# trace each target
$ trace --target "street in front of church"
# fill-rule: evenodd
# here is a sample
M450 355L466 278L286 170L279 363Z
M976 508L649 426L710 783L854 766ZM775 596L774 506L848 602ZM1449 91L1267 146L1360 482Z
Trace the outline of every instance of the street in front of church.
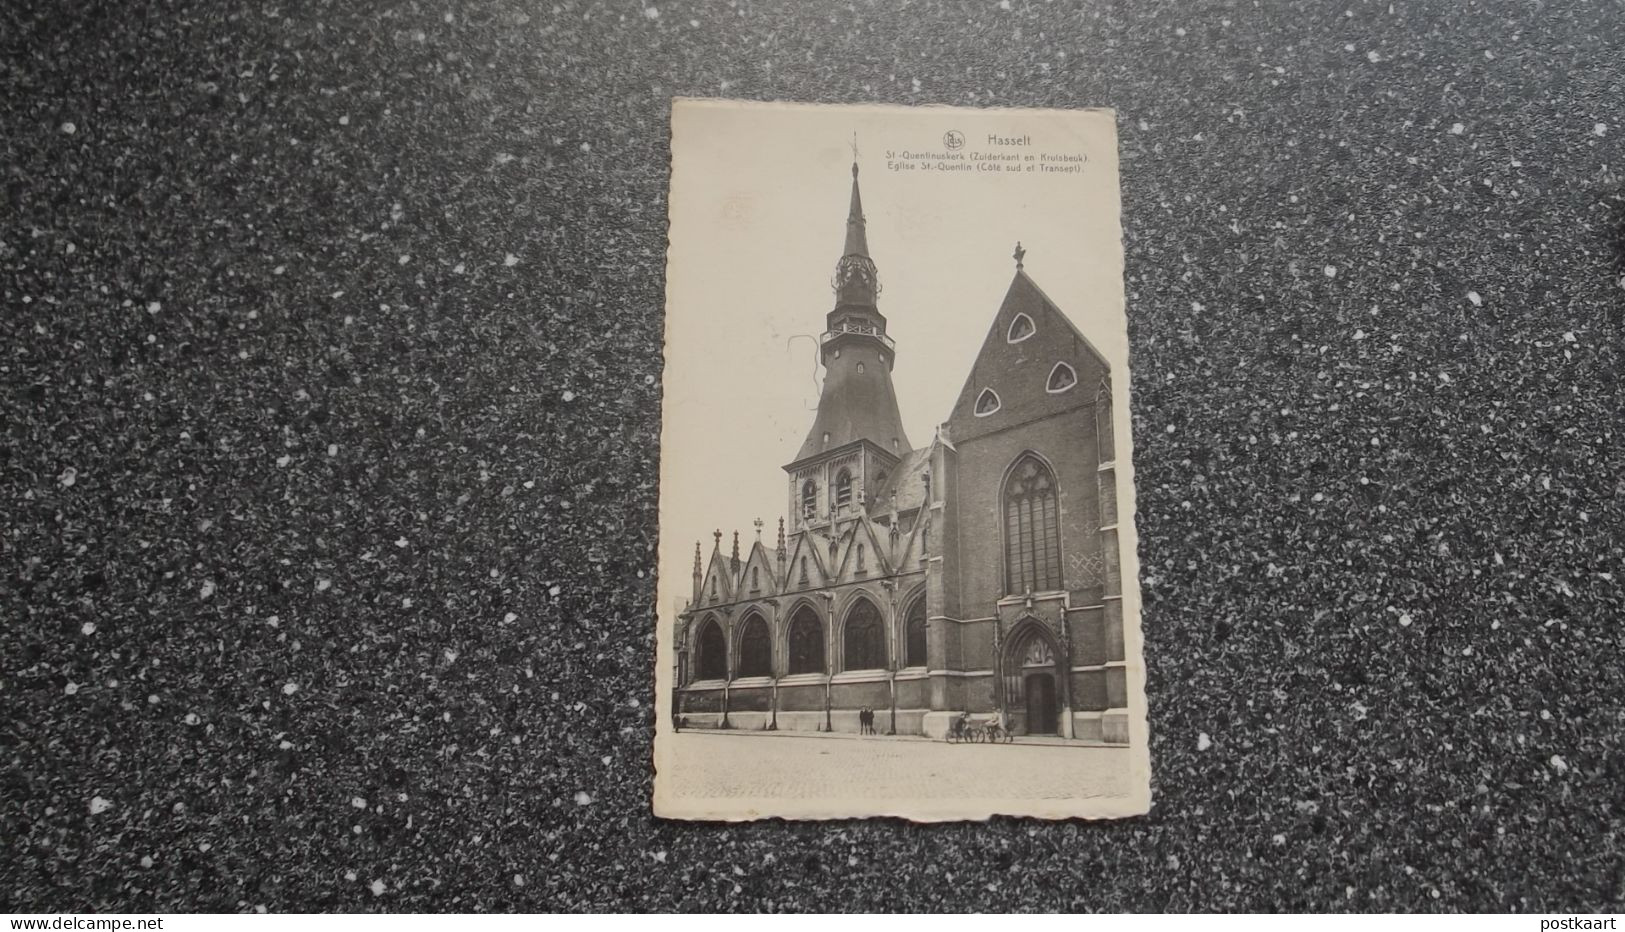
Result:
M794 798L803 800L972 799L996 793L1010 798L1051 799L1127 795L1134 777L1127 763L1128 748L1089 746L1068 743L956 744L915 737L797 734L733 734L710 731L687 731L663 737L670 751L663 774L673 796L744 799Z

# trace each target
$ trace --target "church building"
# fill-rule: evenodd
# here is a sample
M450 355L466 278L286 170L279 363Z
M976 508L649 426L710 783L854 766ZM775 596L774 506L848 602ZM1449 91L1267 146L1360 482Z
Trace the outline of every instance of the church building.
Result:
M1125 744L1129 731L1110 370L1105 359L1026 272L1018 243L1013 277L949 416L926 442L916 448L904 430L891 376L899 352L878 305L879 273L870 257L855 163L843 251L834 268L834 303L821 338L822 394L805 441L784 469L788 521L780 517L774 547L757 538L743 554L736 531L727 550L719 529L708 557L696 543L691 598L677 619L673 713L682 728L858 732L861 710L873 710L877 732L942 736L958 713L1001 718L1014 734L1054 735L1092 743Z

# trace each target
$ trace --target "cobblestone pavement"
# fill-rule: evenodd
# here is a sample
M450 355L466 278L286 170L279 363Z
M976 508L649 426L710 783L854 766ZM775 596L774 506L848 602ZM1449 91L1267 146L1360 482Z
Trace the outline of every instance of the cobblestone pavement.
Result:
M662 737L671 742L670 789L673 795L692 798L893 799L949 799L962 798L1055 799L1127 795L1130 761L1128 749L1034 744L983 745L878 737L843 737L686 732Z

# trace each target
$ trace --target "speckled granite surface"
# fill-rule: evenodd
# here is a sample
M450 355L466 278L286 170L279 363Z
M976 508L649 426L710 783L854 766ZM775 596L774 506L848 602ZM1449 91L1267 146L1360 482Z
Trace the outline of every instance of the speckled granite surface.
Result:
M25 910L951 909L1620 909L1625 896L1625 530L1621 405L1625 14L1612 3L1045 3L461 5L241 4L209 1L140 11L60 2L0 9L0 501L1 902ZM694 826L649 818L650 671L668 99L673 94L982 105L1113 105L1120 114L1155 813L1127 824Z

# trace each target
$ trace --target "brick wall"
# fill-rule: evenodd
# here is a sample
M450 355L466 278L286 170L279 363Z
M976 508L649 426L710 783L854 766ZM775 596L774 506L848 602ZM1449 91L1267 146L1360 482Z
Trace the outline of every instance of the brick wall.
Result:
M1008 468L1026 451L1036 452L1055 469L1059 495L1062 573L1067 589L1087 589L1099 585L1097 578L1104 561L1100 552L1097 468L1092 401L1068 411L957 444L959 471L956 529L961 560L958 593L966 614L977 617L993 614L993 604L1005 594L1003 542L1003 487Z

